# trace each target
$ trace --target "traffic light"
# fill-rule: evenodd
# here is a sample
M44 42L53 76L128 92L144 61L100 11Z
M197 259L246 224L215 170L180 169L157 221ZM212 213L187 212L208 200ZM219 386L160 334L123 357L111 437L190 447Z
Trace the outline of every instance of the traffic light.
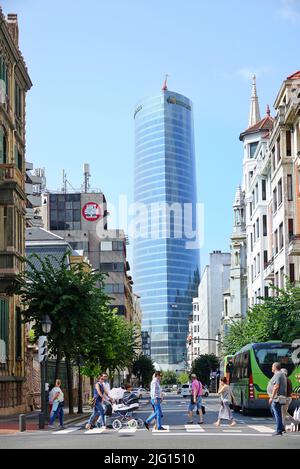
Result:
M188 340L188 344L191 345L192 343L192 337L190 334L187 339Z
M48 358L48 346L47 337L45 336L40 336L38 340L38 359L40 363L45 362Z

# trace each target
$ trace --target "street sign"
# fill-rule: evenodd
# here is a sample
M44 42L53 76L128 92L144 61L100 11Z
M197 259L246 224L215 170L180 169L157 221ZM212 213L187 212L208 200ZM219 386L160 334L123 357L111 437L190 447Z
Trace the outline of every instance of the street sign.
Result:
M48 344L47 337L45 336L39 336L38 343L38 359L40 363L41 363L45 362L48 358Z

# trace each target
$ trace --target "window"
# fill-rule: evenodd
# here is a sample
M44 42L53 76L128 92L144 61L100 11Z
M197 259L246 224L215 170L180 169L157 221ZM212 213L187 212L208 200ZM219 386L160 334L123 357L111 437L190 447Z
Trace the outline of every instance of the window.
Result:
M264 294L265 298L268 298L269 296L269 288L270 287L266 286L264 288Z
M293 199L293 184L292 175L287 175L287 193L288 201L292 201Z
M256 236L258 240L260 235L259 224L259 217L256 221Z
M249 154L250 158L253 158L255 154L256 150L258 146L258 142L252 142L254 143L250 143L249 148Z
M110 241L105 241L101 242L101 251L112 251L112 242Z
M251 279L253 283L254 277L254 272L253 263L251 266Z
M123 242L121 241L113 241L112 246L113 251L123 251Z
M279 163L281 159L281 153L280 140L280 136L279 136L276 142L276 149L277 159L277 163Z
M274 242L275 254L279 253L278 252L278 230L275 230L274 235Z
M252 217L253 209L253 205L251 201L249 205L250 213L250 219Z
M278 206L279 208L282 203L282 179L280 179L278 183Z
M20 308L16 307L15 326L15 331L16 335L15 342L16 340L15 351L15 356L16 360L18 360L22 359L22 321Z
M106 284L104 289L106 293L124 293L124 284L120 284L116 283L118 284Z
M291 131L286 131L286 156L291 156L292 152L291 154L291 142L292 144L291 135Z
M267 236L267 215L263 215L263 236Z
M273 148L272 151L272 168L273 172L275 171L276 167L275 151L275 148Z
M6 164L7 162L7 140L5 131L3 127L1 125L0 127L0 164Z
M268 251L266 250L264 250L264 268L266 268L268 264Z
M284 268L283 266L280 270L280 288L284 288Z
M253 226L253 239L255 245L256 239L256 228L254 223Z
M289 275L290 281L293 285L295 281L295 267L294 263L290 263L292 264L289 264Z
M277 210L277 189L276 187L273 191L273 212L275 213Z
M279 227L279 250L281 250L283 248L284 244L283 227L283 223L281 223Z
M259 201L259 195L258 182L255 187L255 203L257 204Z
M0 299L0 366L7 363L8 343L8 328L9 312L8 301L5 299Z
M275 275L275 286L278 287L279 287L279 272L276 272ZM278 292L275 292L276 296L278 296Z
M264 178L262 181L262 200L265 201L266 199L266 181Z
M288 230L289 240L294 234L293 219L288 219Z
M253 233L250 234L251 246L251 252L253 252Z
M253 209L255 209L256 203L255 202L255 198L254 189L252 192Z
M260 253L258 253L257 258L257 274L260 274Z

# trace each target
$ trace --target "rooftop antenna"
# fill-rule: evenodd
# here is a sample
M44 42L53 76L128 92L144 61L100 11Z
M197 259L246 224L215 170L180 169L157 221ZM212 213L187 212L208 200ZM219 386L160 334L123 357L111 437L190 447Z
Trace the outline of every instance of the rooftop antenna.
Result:
M65 171L63 168L63 183L62 192L66 193L67 191L67 176Z
M90 176L91 178L90 171L90 166L88 163L84 163L83 167L84 181L84 192L87 193L90 189Z
M167 86L167 82L169 75L167 74L166 73L165 78L162 88L163 91L167 91L168 90Z

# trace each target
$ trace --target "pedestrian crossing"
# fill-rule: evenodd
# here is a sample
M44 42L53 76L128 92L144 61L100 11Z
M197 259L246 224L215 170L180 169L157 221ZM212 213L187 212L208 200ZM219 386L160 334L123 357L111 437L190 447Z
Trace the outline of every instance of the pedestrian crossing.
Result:
M227 425L222 425L217 428L213 425L186 424L187 425L164 425L164 430L158 430L154 429L149 432L153 436L169 435L176 436L203 435L222 435L226 436L231 435L258 435L267 436L274 433L274 426L246 424L239 424L235 427L231 428ZM144 428L134 428L124 427L117 430L100 428L96 428L88 430L82 425L79 425L60 430L52 430L49 434L62 436L76 433L82 435L100 435L133 434L148 431Z

